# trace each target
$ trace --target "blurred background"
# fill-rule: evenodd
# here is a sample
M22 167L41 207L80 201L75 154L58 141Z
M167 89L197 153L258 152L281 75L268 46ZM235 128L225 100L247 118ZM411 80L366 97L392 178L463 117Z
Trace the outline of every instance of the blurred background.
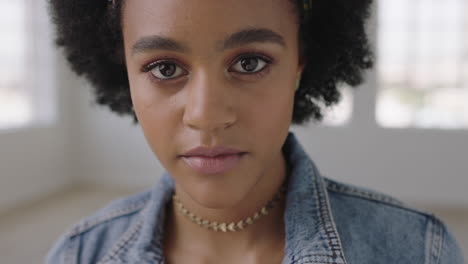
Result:
M342 86L344 97L341 104L327 111L326 120L322 123L292 128L325 176L388 193L416 207L433 212L445 221L462 246L466 256L468 248L468 0L379 0L368 28L376 52L377 62L375 69L367 73L366 82L356 90ZM70 72L61 52L53 46L53 30L43 1L27 0L0 0L0 264L42 263L44 256L56 239L71 225L114 199L149 188L155 184L163 169L148 147L139 127L133 126L130 118L121 118L92 103L91 88L87 83Z

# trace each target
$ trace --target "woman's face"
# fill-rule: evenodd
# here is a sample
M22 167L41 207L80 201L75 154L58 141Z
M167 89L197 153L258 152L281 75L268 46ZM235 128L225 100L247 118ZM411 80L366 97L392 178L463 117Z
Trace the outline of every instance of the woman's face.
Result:
M279 170L282 158L281 149L291 124L296 80L302 70L298 61L298 31L297 18L290 0L127 0L123 12L123 31L126 60L134 109L149 145L164 167L175 179L178 190L187 194L199 203L212 208L231 206L240 201L260 182ZM221 146L238 149L243 153L223 159L224 163L207 159L187 158L182 157L189 150L200 146L210 148ZM204 170L196 169L197 164L209 166Z

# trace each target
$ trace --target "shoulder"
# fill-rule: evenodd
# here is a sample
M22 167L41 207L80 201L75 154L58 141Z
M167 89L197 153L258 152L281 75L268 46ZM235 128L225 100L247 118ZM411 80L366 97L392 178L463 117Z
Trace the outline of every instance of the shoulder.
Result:
M461 251L454 238L444 223L437 217L431 213L414 208L389 195L369 189L324 178L325 185L330 201L332 213L345 253L350 263L354 263L352 260L364 263L362 256L373 260L385 258L387 263L463 263Z
M83 219L69 229L66 234L71 237L85 233L92 229L96 228L103 225L109 226L114 224L120 220L122 220L130 218L142 210L145 206L149 200L151 195L150 191L145 191L115 200L111 202L107 205L93 214Z
M139 213L147 204L151 198L151 191L145 191L133 195L115 200L93 214L81 220L66 231L55 243L46 257L46 264L52 264L65 263L69 264L80 263L96 263L103 255L122 235L139 221Z

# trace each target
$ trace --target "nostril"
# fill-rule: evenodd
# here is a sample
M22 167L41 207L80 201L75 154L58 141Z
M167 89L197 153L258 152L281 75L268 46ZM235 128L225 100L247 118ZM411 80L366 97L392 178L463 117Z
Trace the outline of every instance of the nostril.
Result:
M237 121L237 116L234 105L231 105L236 102L226 89L222 89L214 85L201 85L197 86L192 86L187 95L185 107L183 114L183 123L188 127L199 130L212 132L214 130L224 130L232 126Z
M237 119L236 114L230 111L220 110L213 111L207 112L208 111L197 112L193 112L185 111L183 118L183 124L193 129L205 131L225 130L231 127L236 123Z
M233 122L226 122L224 125L224 129L226 129L230 127L235 123Z

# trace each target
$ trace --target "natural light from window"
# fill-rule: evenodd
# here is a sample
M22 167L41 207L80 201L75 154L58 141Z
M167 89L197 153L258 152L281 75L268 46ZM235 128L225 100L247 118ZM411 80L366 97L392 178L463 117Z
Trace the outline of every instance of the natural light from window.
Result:
M379 91L377 101L377 122L384 127L409 127L453 129L468 128L468 0L380 0L378 16L378 50L377 54Z
M53 44L53 37L50 20L47 11L47 1L25 0L0 0L0 48L0 130L48 125L54 124L57 120L56 68L55 63L55 52Z
M4 0L0 0L0 32L2 32L0 39L0 77L0 129L21 126L31 121L32 116L32 112L30 100L25 79L28 77L24 75L24 71L26 60L26 19L24 2L16 0L14 1Z

